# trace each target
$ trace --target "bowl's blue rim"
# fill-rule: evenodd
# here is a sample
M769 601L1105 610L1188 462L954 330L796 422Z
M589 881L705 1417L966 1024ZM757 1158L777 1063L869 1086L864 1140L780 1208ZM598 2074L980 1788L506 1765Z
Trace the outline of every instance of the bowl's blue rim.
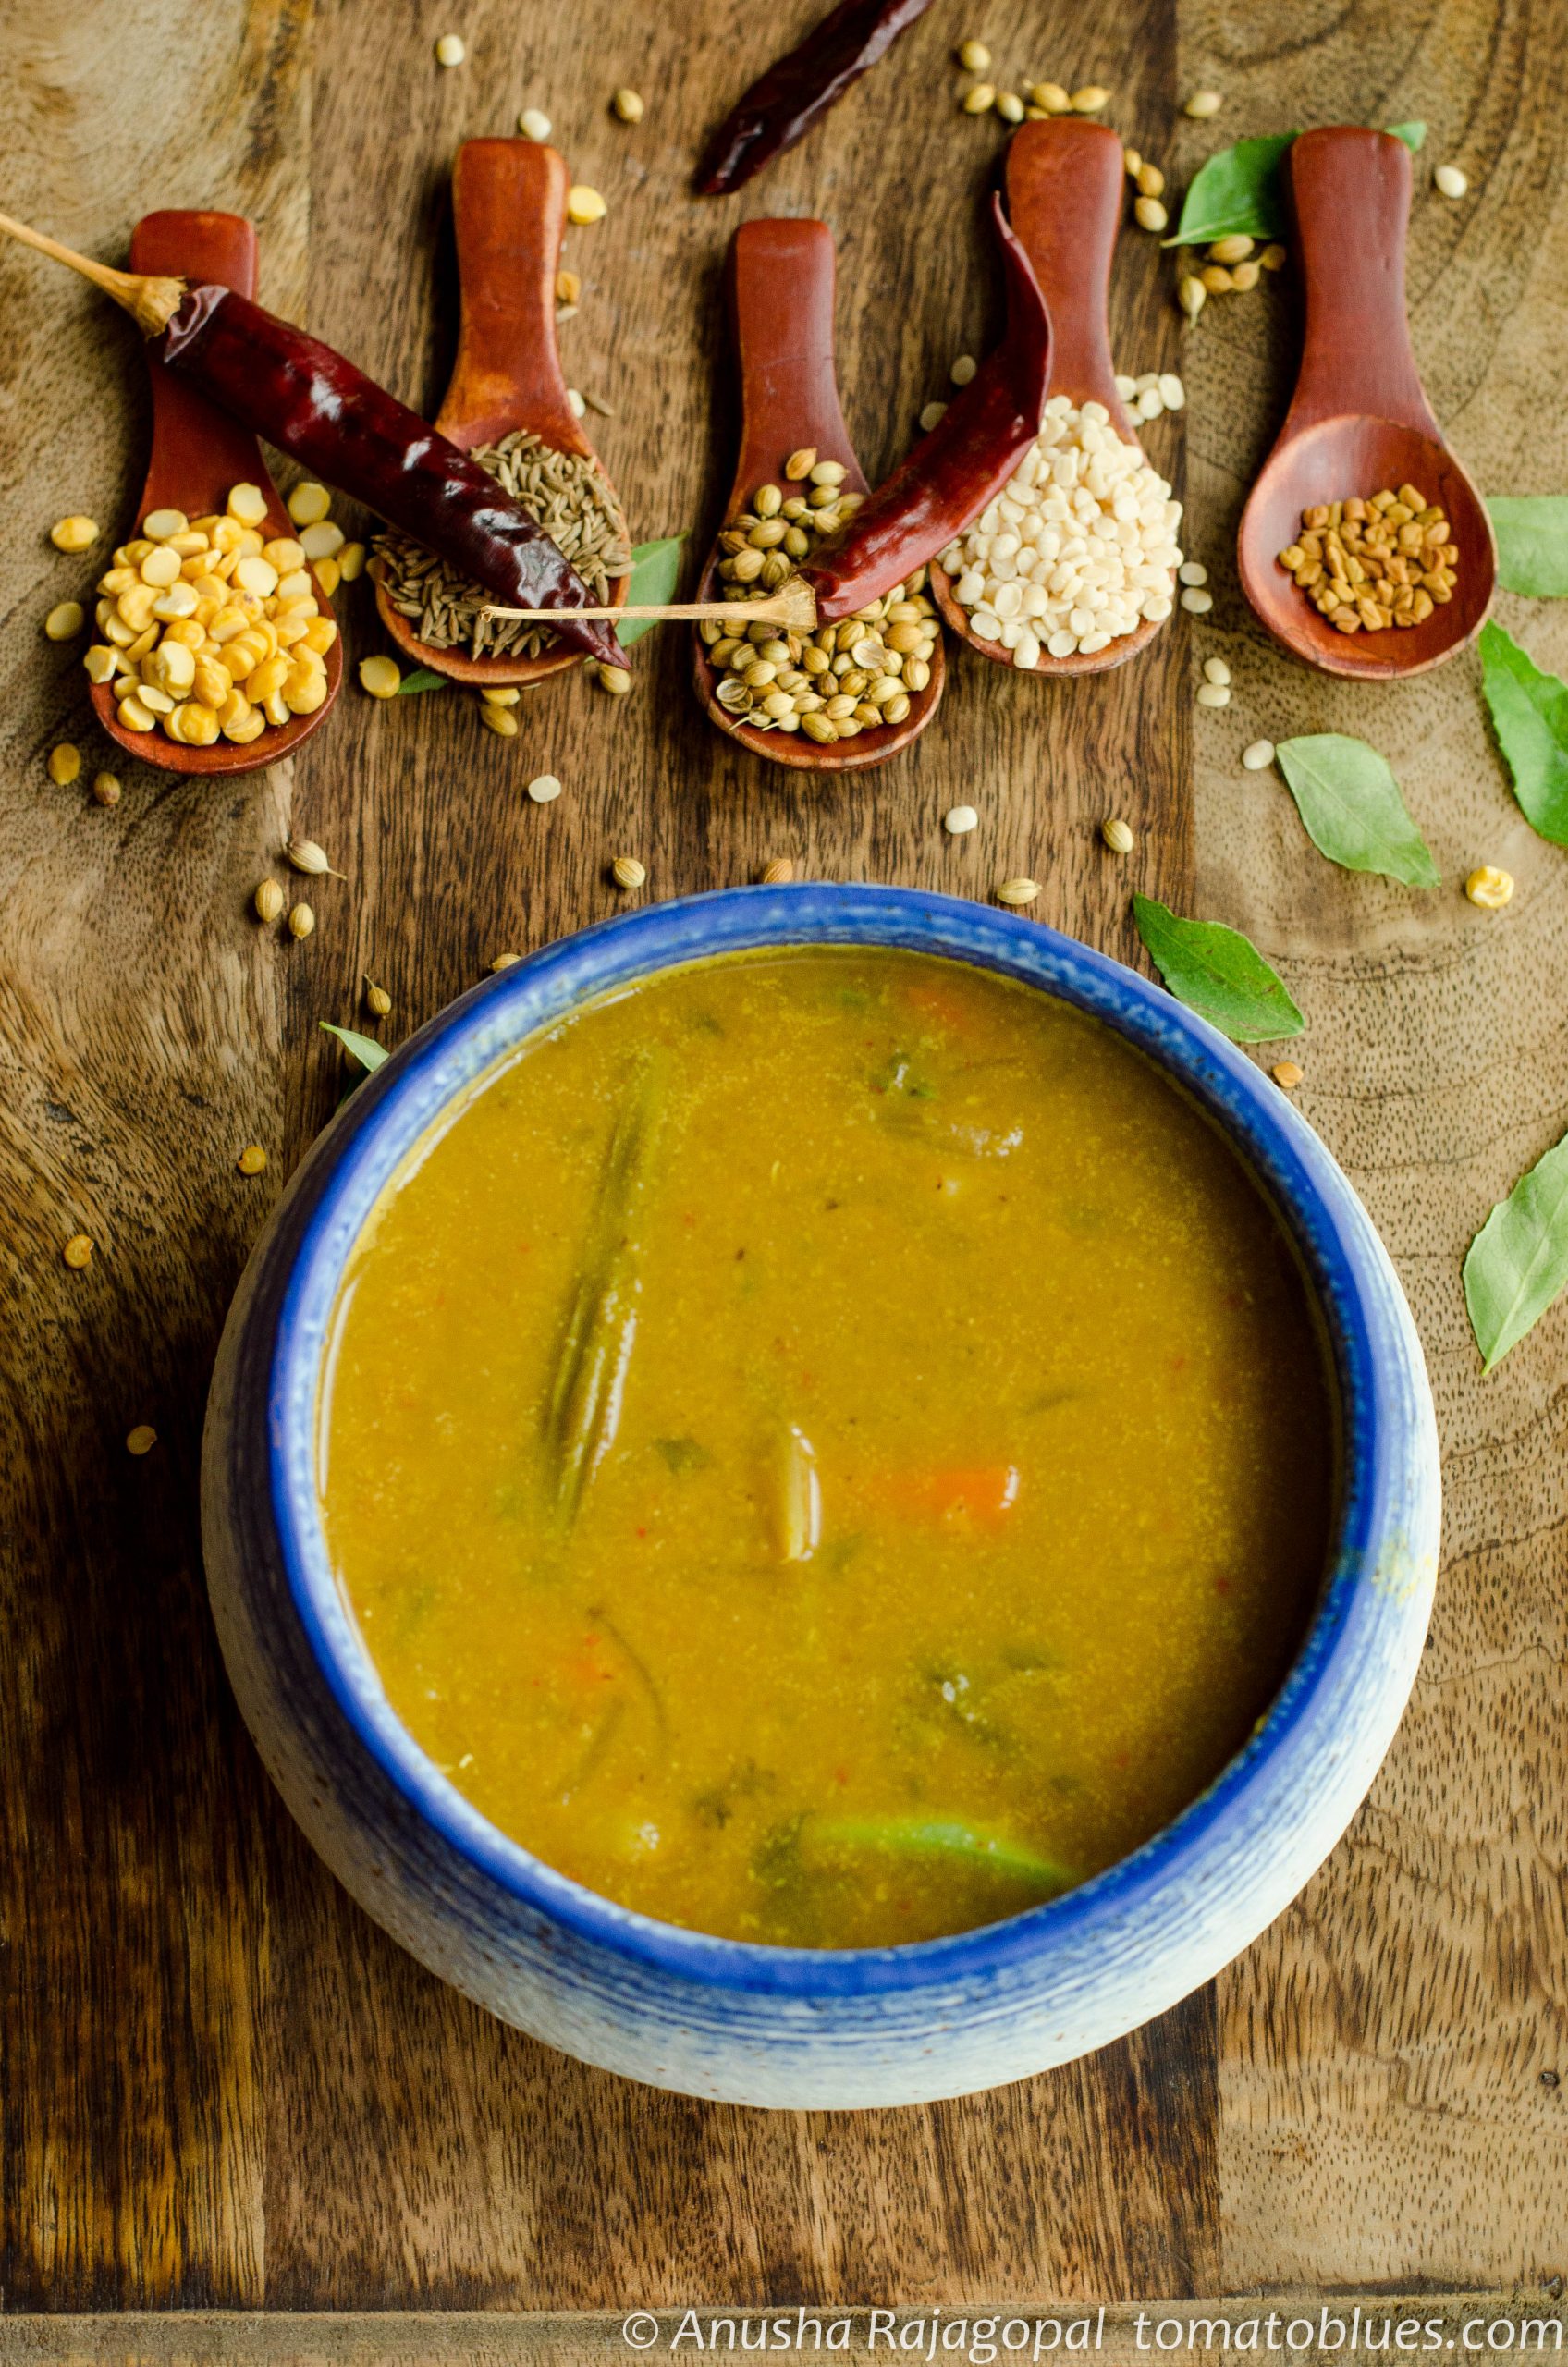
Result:
M715 1988L815 1999L895 1993L994 1974L1090 1920L1121 1915L1143 1890L1184 1872L1235 1812L1254 1769L1295 1734L1332 1669L1358 1602L1366 1617L1396 1614L1363 1585L1389 1489L1371 1445L1382 1388L1379 1346L1393 1347L1391 1333L1311 1167L1328 1155L1260 1071L1213 1027L1133 971L1034 921L955 898L898 888L812 883L797 887L730 889L644 907L555 942L448 1005L361 1089L339 1121L343 1142L294 1249L279 1306L268 1395L268 1467L274 1515L288 1586L312 1653L352 1731L401 1795L452 1848L522 1906L646 1969ZM1317 1613L1283 1685L1246 1743L1195 1801L1130 1856L1060 1897L997 1923L938 1939L876 1949L811 1950L730 1940L668 1924L613 1903L549 1867L494 1826L442 1775L397 1719L343 1603L317 1516L314 1483L316 1380L298 1369L306 1302L332 1305L348 1254L332 1255L334 1220L365 1165L431 1066L511 1002L524 1016L495 1060L581 1000L663 967L730 950L824 941L894 944L974 963L1055 992L1109 1024L1174 1073L1221 1124L1271 1193L1307 1267L1328 1326L1341 1401L1342 1469L1339 1532ZM375 1183L376 1194L431 1121L426 1115ZM286 1415L307 1403L309 1438L294 1436ZM331 1631L334 1608L355 1663L348 1665Z

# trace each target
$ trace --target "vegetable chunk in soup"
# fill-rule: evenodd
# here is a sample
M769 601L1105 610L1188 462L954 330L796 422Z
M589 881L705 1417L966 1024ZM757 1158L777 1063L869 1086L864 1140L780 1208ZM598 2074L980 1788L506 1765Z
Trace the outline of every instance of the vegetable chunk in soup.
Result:
M1319 1335L1292 1250L1251 1180L1208 1121L1114 1033L1041 992L959 963L899 950L803 947L682 966L602 998L526 1044L472 1090L388 1188L345 1277L326 1369L321 1509L335 1565L398 1716L493 1822L580 1883L665 1921L758 1943L840 1948L912 1942L995 1920L1049 1897L1124 1857L1193 1800L1244 1741L1292 1658L1325 1566L1335 1489L1335 1419Z

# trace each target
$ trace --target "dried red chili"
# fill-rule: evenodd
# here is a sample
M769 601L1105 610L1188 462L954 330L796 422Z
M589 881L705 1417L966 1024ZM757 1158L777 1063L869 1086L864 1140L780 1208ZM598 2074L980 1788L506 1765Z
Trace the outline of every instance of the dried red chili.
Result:
M993 200L995 224L1003 246L1007 290L1007 325L1004 339L891 475L872 492L841 532L802 562L800 571L813 586L819 619L828 622L852 615L945 549L1004 485L1038 435L1048 385L1050 334L1045 305L1024 251L1006 220L999 197Z
M571 609L597 605L594 595L527 510L506 494L494 477L333 349L229 289L207 283L188 289L153 347L158 355L232 415L484 586L500 605L552 609L552 627L562 642L610 665L623 664L624 654L609 625L571 619Z
M797 142L885 53L896 37L922 15L931 0L841 0L800 44L751 86L711 140L693 184L700 194L724 194L741 187L778 155Z

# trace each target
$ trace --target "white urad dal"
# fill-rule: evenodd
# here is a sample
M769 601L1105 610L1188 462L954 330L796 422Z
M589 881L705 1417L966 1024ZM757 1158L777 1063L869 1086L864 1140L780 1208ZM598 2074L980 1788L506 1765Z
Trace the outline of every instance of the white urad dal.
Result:
M1169 484L1110 424L1108 410L1094 400L1076 408L1064 397L1053 397L1047 404L1040 435L1006 487L940 558L976 637L1009 648L1016 668L1033 670L1044 652L1053 657L1097 652L1145 621L1164 621L1172 612L1182 553L1176 540L1182 511Z

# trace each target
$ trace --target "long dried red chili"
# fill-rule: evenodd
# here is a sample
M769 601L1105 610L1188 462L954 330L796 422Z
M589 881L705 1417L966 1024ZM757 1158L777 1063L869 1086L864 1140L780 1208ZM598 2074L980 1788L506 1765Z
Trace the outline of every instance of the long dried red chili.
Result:
M896 37L924 14L931 0L841 0L799 45L752 85L712 138L693 184L700 194L726 194L741 186L778 155L797 142L885 53Z
M1024 251L1005 219L999 197L993 200L995 224L1003 246L1007 285L1007 328L1001 343L896 470L869 495L843 530L802 563L800 571L814 587L819 619L828 622L852 615L945 549L1004 485L1038 435L1048 385L1050 337L1047 310Z
M552 629L563 642L607 664L621 665L624 654L609 625L571 619L572 608L599 605L590 589L525 509L508 497L492 475L335 350L231 290L204 283L190 289L153 346L160 358L197 385L221 408L477 582L503 606L552 609Z

